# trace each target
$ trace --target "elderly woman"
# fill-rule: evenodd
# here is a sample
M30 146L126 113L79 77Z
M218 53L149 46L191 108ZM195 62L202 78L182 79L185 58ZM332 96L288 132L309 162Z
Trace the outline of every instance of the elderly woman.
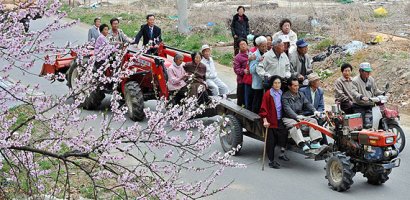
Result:
M237 76L237 105L246 107L248 98L247 97L245 93L245 87L244 80L243 80L245 75L249 74L248 63L249 62L248 55L248 47L247 42L244 38L239 41L239 46L240 50L239 54L236 55L234 59L234 71Z
M185 96L185 92L187 92L186 86L187 84L186 82L188 78L188 74L185 72L183 62L183 55L182 55L178 53L178 54L175 55L173 64L169 67L167 72L169 77L168 82L168 88L172 95L173 93L174 95L174 101L176 104L180 104L181 98L182 100Z
M187 82L188 84L188 92L189 96L194 96L195 94L198 98L198 104L201 104L209 102L209 98L208 94L206 90L207 88L205 74L206 76L206 67L202 62L201 64L202 57L201 53L197 52L195 52L191 54L192 62L187 63L184 67L185 70L190 77ZM200 86L203 89L199 90Z
M287 142L287 131L284 126L281 120L282 116L282 107L281 98L283 93L281 90L281 77L274 75L269 80L269 84L271 88L265 92L264 97L263 95L262 103L259 114L263 121L263 126L268 129L266 149L270 161L269 165L270 167L278 169L280 165L277 161L274 160L274 153L276 145L281 146L281 153L279 159L286 161L290 161L285 154L285 149Z
M296 48L297 34L293 31L291 29L292 24L290 20L285 18L285 19L282 20L279 25L280 31L279 31L273 35L273 40L279 39L279 37L283 35L287 35L289 37L290 43L289 52L296 50Z

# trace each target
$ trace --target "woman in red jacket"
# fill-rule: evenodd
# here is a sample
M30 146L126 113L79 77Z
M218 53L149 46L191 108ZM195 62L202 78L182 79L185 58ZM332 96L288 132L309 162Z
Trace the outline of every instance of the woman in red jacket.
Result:
M283 111L282 110L282 106L281 99L282 95L281 86L281 78L275 75L270 78L269 83L272 87L272 88L266 91L263 97L261 106L259 114L263 121L263 126L268 129L266 149L270 161L269 165L271 168L280 169L280 164L274 160L274 153L276 145L281 146L281 153L279 159L286 161L290 161L285 154L285 149L287 142L288 134L281 120Z

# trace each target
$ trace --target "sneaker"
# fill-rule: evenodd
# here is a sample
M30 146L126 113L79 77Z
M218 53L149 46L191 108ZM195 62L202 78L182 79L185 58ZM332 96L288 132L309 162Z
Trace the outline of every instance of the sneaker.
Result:
M307 151L310 150L309 146L305 145L304 145L302 149L303 151Z
M276 169L280 169L280 164L278 162L274 161L273 161L269 163L269 167Z
M279 159L285 161L289 161L290 160L285 154L280 156L279 155Z
M322 146L318 143L312 143L310 146L310 148L314 149L318 149Z

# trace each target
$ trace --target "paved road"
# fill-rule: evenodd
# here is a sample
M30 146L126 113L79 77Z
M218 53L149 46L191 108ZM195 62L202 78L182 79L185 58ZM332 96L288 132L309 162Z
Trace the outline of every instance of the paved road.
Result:
M402 166L393 170L390 180L382 186L375 187L367 184L365 179L358 173L354 179L355 183L348 192L340 193L330 190L327 185L327 181L324 177L325 173L323 169L324 165L323 161L316 162L311 160L306 160L301 155L289 152L288 155L291 161L286 163L282 162L282 169L271 169L266 166L265 171L261 171L261 156L263 148L263 143L249 138L244 138L243 148L240 155L233 159L248 165L246 169L227 169L224 173L222 177L218 179L217 184L222 184L234 180L234 182L226 191L208 198L211 199L296 199L300 200L357 199L363 200L366 199L372 200L383 199L409 199L408 195L408 191L410 183L410 172L409 168L410 162L410 147L407 147L401 155L402 161ZM68 90L64 83L56 82L52 84L41 78L24 75L16 71L11 74L13 78L22 80L27 84L39 83L42 89L49 94L60 95L65 94ZM83 25L79 25L69 30L62 31L55 35L53 42L64 44L68 40L81 42L85 41L87 31L87 27ZM218 66L219 74L231 89L235 90L235 77L231 69L222 66ZM41 26L47 20L40 20L32 22L32 29ZM41 65L39 60L39 64L31 72L39 73ZM212 149L222 150L218 142L212 146ZM406 125L405 131L410 134L410 128ZM125 125L133 124L129 119ZM153 101L147 104L153 106ZM98 125L96 121L94 125Z

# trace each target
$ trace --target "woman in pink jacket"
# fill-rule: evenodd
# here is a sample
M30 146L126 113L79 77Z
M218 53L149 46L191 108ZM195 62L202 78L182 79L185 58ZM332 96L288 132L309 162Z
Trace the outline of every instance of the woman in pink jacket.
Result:
M168 78L169 76L168 83L168 88L170 92L170 94L174 96L173 99L176 104L179 104L181 100L185 97L185 93L187 92L186 84L187 85L186 81L188 77L188 75L184 69L183 59L183 55L179 54L175 54L173 65L168 68Z

